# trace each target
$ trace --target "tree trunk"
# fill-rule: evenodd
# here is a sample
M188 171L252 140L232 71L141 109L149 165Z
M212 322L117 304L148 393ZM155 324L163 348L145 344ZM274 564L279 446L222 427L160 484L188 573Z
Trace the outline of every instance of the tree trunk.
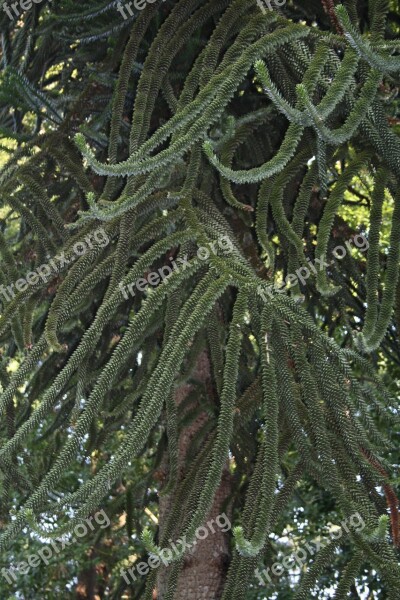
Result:
M198 540L195 546L186 552L183 567L180 574L174 600L217 600L221 598L224 583L229 562L229 541L228 532L222 532L220 528L215 525L213 534L208 527L209 535L203 540ZM179 438L178 469L181 481L184 477L187 470L186 456L193 436L208 421L209 417L204 411L187 428L182 431ZM229 515L227 507L227 500L231 494L232 487L232 481L227 462L223 472L221 482L217 490L212 507L205 521L204 525L224 512ZM196 380L201 381L209 390L211 383L209 356L204 352L199 357L194 373ZM163 534L163 524L170 511L170 507L174 506L174 499L173 495L160 496L159 512L160 518L160 533ZM163 600L166 592L167 577L169 573L169 568L159 568L159 574L157 584L157 600ZM175 400L178 407L193 389L193 385L185 384L175 391Z

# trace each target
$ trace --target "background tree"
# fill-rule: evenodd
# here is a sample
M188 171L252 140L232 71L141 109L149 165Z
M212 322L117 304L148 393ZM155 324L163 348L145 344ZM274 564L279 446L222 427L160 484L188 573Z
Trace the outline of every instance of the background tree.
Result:
M40 597L197 599L308 598L398 598L399 520L393 465L397 465L400 290L398 275L400 248L400 145L398 134L399 17L394 0L288 1L285 6L263 13L254 0L184 0L150 3L124 21L115 2L38 2L11 21L4 10L1 20L2 62L0 112L4 167L1 174L0 280L3 307L0 320L1 366L1 567L25 561L49 536L70 539L75 526L102 507L113 523L68 546L61 568L59 556L11 582L0 580L2 596L20 598ZM183 536L192 542L197 528L224 511L234 524L233 532L217 533L174 562L128 583L119 571ZM261 586L253 574L318 535L328 538L338 523L358 512L366 525L364 531L350 531L312 557L302 573L291 570ZM25 286L15 282L53 259L52 275ZM74 249L101 229L108 243L88 245L80 257ZM154 286L150 273L173 265L171 276ZM368 238L368 253L348 244L358 234ZM127 286L140 279L143 292L126 293ZM295 282L296 271L310 277ZM208 258L198 260L212 244Z

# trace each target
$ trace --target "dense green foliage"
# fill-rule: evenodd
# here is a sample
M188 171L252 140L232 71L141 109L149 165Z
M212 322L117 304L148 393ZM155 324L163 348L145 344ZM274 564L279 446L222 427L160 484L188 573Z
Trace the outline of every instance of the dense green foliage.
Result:
M65 252L65 267L1 300L0 428L1 566L25 559L27 531L36 531L29 548L50 534L59 538L102 506L114 524L76 545L62 574L43 568L11 585L0 579L0 597L50 598L71 594L76 568L96 563L100 597L152 598L155 574L128 587L118 572L132 554L146 554L140 535L147 522L144 506L157 513L157 493L174 493L175 502L159 547L185 533L189 541L206 518L228 457L232 474L232 556L222 600L264 598L357 597L364 583L381 598L397 599L400 577L396 547L400 540L393 467L398 461L393 442L398 426L397 380L399 363L400 153L397 94L400 68L399 16L389 0L347 0L335 8L332 0L288 1L284 7L263 14L254 0L180 0L154 3L124 21L112 1L39 3L13 21L1 15L0 131L5 165L1 173L0 284L6 287ZM276 539L299 523L301 541L358 512L367 525L361 533L351 531L319 554L300 579L286 575L265 590L254 580L254 568L276 561ZM209 422L194 440L185 479L179 476L177 464L178 433L195 419L199 410L208 412ZM189 264L158 284L132 296L121 292L128 284L187 256ZM200 406L178 415L172 391L189 381ZM209 391L193 375L195 363L205 351L210 356L213 385ZM276 284L310 264L318 265L308 278L279 293ZM108 243L95 243L79 257L73 248L101 228ZM368 238L368 253L345 245L358 233ZM166 483L157 480L157 470L166 451L170 460ZM168 598L172 600L179 562L172 564ZM217 250L200 262L196 252L212 243ZM218 243L222 236L230 241L228 253ZM334 256L338 245L347 249L342 259ZM147 550L155 547L145 534Z

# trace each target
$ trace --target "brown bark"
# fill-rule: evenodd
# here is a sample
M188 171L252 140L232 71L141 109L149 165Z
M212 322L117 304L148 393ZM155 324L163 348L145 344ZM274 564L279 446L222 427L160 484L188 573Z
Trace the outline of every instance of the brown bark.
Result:
M215 533L211 533L208 526L209 535L203 540L197 540L195 546L186 552L183 567L180 574L174 600L217 600L221 598L223 586L229 561L229 541L228 534L215 525L214 529ZM206 413L201 413L192 424L182 431L179 438L178 469L181 481L184 477L186 470L186 456L193 437L209 418ZM221 482L217 490L212 507L205 521L204 525L225 511L229 515L226 505L231 492L232 481L227 462L222 475ZM211 387L210 365L208 355L204 352L199 358L195 371L195 379L206 384L207 390ZM160 496L159 510L161 535L163 528L163 523L174 503L174 495ZM157 584L157 600L163 600L165 595L168 572L168 568L161 568L159 572ZM193 389L192 385L184 384L175 391L175 400L178 407Z
M76 587L76 596L77 600L96 600L100 598L96 594L96 570L94 566L92 566L82 570L79 574L78 579L78 583ZM93 555L93 549L90 552L90 559Z

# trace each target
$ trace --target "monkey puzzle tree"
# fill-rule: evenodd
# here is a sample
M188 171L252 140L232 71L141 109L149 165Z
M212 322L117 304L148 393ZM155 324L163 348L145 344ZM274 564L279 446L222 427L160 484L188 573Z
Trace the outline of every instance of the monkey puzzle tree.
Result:
M78 544L73 556L82 562L77 582L60 583L55 573L45 587L31 575L34 588L2 579L0 587L16 596L54 598L61 593L84 598L245 599L266 597L253 573L274 561L274 539L305 511L308 533L316 533L309 520L338 524L357 514L366 527L346 530L311 557L302 576L266 582L269 598L357 597L368 581L382 598L398 599L397 547L400 543L397 497L393 485L393 436L399 426L396 393L399 360L400 144L398 134L399 16L389 0L291 1L273 11L261 11L255 0L183 0L149 3L124 20L115 1L37 3L11 21L6 8L1 20L2 62L0 113L4 167L1 173L0 281L3 306L0 319L1 363L1 549L7 561L23 560L23 541L32 530L38 540L68 537L77 525L103 507L114 521L113 528L90 538L91 550ZM156 555L179 540L193 543L197 529L224 512L234 525L232 532L217 530L190 550L176 552L170 564L129 579L119 571L141 555Z

